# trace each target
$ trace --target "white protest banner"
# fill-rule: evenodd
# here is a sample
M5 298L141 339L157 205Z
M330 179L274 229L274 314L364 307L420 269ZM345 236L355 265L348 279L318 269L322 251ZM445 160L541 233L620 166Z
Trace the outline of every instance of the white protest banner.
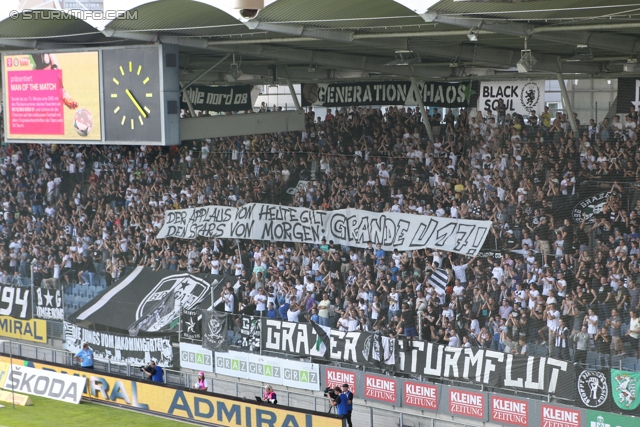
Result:
M13 365L6 378L3 388L17 392L38 396L70 403L79 404L86 384L86 378L82 377L63 374L50 371L46 371L19 365Z
M509 114L517 113L526 117L530 115L532 110L536 111L538 115L542 114L545 103L544 80L535 81L515 81L481 82L480 95L478 99L478 110L483 111L489 108L495 113L498 109L498 100L502 98L507 108L506 113Z
M317 244L323 238L336 244L354 247L367 247L367 243L380 244L384 250L412 250L426 247L474 256L479 252L491 227L491 221L477 221L387 212L381 213L352 209L325 211L296 207L288 207L269 204L247 204L238 208L216 206L166 211L164 225L156 237L161 238L170 237L192 239L197 237L265 240Z

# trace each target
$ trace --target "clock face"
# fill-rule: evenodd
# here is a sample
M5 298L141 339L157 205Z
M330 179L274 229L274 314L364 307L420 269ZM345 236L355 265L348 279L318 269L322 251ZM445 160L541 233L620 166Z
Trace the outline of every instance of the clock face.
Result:
M156 47L109 50L103 51L103 93L105 108L105 138L107 142L161 142L162 132L161 87L159 67L161 53Z

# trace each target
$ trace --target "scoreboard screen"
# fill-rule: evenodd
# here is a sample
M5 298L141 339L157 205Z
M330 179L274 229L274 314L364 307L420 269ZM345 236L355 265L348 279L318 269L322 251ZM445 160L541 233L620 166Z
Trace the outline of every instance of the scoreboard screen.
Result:
M179 77L176 45L146 45L121 48L104 48L80 51L55 51L5 52L2 56L4 91L4 110L5 140L12 143L47 142L93 144L172 145L179 143Z

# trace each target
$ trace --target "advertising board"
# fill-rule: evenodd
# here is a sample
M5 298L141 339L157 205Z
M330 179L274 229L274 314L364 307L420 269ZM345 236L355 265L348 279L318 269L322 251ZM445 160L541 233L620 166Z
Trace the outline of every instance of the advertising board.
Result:
M261 426L284 427L344 427L344 420L336 416L314 412L261 404L254 401L228 397L216 394L172 387L151 382L83 370L77 370L53 364L28 361L14 358L14 363L27 364L31 367L40 370L78 376L86 382L83 397L95 400L121 405L130 409L152 412L176 418L213 424L225 427ZM0 355L0 362L8 362L10 358Z

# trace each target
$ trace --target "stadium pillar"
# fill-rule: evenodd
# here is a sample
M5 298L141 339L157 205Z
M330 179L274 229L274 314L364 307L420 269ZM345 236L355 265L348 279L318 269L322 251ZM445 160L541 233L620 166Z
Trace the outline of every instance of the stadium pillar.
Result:
M290 79L286 80L290 93L290 94L293 99L294 104L296 109L296 111L302 111L299 100L298 99L292 83Z
M192 103L188 93L180 95L186 100L186 101L189 111L191 117L194 118L196 117L195 110ZM180 91L182 92L187 87L182 87L184 88Z
M566 107L567 114L573 133L574 139L580 137L578 128L573 112L572 107L570 102L563 77L561 73L557 73L557 78L561 91L563 102L563 107Z
M428 136L430 141L434 142L435 141L432 130L431 125L429 121L429 116L428 112L425 107L421 96L417 82L415 77L410 77L412 90L414 91L415 98L417 99L418 105L421 110L422 120L426 128Z

